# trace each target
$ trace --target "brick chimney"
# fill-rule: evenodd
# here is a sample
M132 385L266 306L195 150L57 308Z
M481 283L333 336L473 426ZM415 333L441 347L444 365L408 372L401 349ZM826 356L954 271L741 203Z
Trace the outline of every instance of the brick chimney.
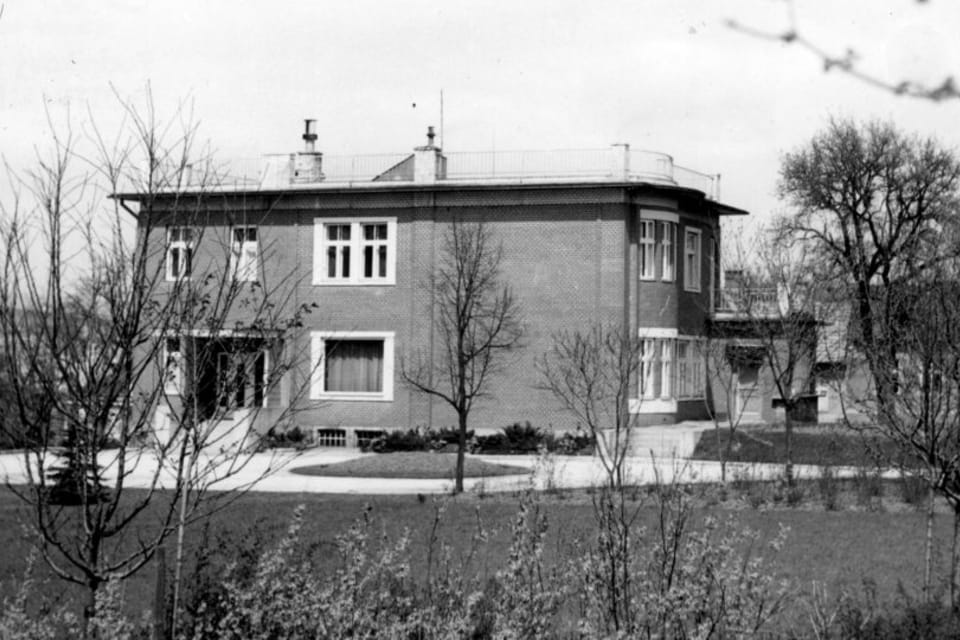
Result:
M315 130L315 119L305 119L305 125L302 137L304 144L304 151L290 155L290 183L295 184L301 184L319 182L323 181L324 177L322 170L322 153L315 150L315 143L318 137Z
M435 135L433 126L429 126L427 133L427 145L414 148L414 183L433 183L446 178L446 159L442 154L442 150L434 144Z

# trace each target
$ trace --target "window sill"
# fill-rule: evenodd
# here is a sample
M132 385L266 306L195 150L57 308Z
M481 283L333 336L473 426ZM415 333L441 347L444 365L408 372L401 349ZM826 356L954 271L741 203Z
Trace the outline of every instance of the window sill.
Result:
M630 399L628 408L630 413L637 414L674 413L677 411L677 400L672 399Z
M357 392L321 392L314 397L315 400L358 402L392 402L393 398L392 393L382 392L375 393Z
M384 280L380 281L374 280L313 280L313 286L336 287L377 286L395 286L395 281L391 280Z

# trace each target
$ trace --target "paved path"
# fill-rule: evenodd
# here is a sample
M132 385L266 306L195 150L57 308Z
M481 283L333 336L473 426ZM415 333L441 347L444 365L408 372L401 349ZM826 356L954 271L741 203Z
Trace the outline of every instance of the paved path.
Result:
M366 455L355 450L329 450L316 449L298 453L283 450L249 456L243 465L234 465L233 474L212 484L211 489L227 490L249 487L256 491L355 494L437 494L451 492L453 482L445 480L360 478L309 476L292 473L292 468L337 462ZM507 492L533 488L583 488L602 485L606 475L598 458L587 456L566 457L562 456L483 456L476 457L491 462L501 462L530 469L526 475L465 479L465 490L469 492ZM627 459L625 466L630 483L651 485L657 481L714 482L720 480L720 465L716 462L674 459L658 460L637 457ZM155 482L161 486L171 486L174 473L168 466L160 465L153 453L145 452L137 457L125 482L126 487L145 488ZM782 475L782 465L729 463L728 478L772 479ZM13 484L26 483L26 466L22 454L4 453L0 455L0 480ZM796 465L797 478L814 478L821 474L819 467L808 465ZM99 461L109 471L116 468L115 453L105 452ZM223 475L225 460L209 460L213 475ZM849 476L856 472L851 468L834 469L836 475Z

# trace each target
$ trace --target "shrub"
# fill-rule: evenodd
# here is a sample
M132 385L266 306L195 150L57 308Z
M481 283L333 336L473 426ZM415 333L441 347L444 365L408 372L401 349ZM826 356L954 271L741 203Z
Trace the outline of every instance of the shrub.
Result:
M423 451L431 448L432 439L424 432L417 429L411 429L404 431L399 430L388 432L381 436L370 440L369 450L378 453L417 451Z
M832 467L827 464L821 467L817 483L821 499L825 509L830 511L837 510L839 506L839 481Z
M310 443L306 433L303 432L297 425L290 429L279 431L275 427L271 427L265 435L260 438L259 449L261 451L274 448L293 448L297 450L302 450L308 447Z
M459 441L459 430L451 426L437 430L417 428L406 430L389 431L361 445L361 450L379 453L440 450L452 445L456 446ZM468 430L466 434L467 440L467 451L472 452L475 447L474 442L474 430Z
M923 507L926 503L929 489L926 480L921 476L903 471L901 474L900 485L902 498L905 503L919 509Z
M593 435L579 429L573 433L567 432L558 438L553 439L554 448L552 450L564 455L592 454L596 443Z
M883 497L884 490L882 477L879 469L869 469L863 465L857 468L855 479L855 483L858 505L872 509L877 507L879 503L879 499Z

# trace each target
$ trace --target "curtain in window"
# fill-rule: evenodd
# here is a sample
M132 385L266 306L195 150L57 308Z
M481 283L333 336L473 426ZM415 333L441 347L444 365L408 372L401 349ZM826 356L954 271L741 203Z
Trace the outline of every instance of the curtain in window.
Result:
M326 340L324 369L325 391L332 392L382 392L383 340Z

